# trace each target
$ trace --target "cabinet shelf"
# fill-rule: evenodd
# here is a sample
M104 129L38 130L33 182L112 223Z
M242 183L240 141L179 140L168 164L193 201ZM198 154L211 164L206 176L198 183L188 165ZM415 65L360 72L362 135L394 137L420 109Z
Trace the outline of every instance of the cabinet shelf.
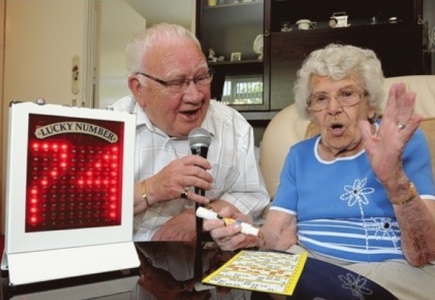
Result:
M214 66L227 65L240 65L240 66L252 64L260 64L260 66L263 62L263 60L260 60L248 59L246 60L234 61L208 62L208 65L212 67Z
M316 35L320 33L329 35L333 36L337 34L337 32L340 34L358 33L360 31L367 32L371 31L375 32L384 31L398 31L407 30L407 28L411 28L419 25L410 26L402 23L395 23L393 24L385 23L382 24L362 24L352 25L345 27L341 27L331 28L328 26L323 26L308 30L304 30L294 29L290 31L282 32L280 31L272 32L272 34L287 35Z
M280 1L282 0L271 0L271 15L274 17L271 21L272 31L279 31L281 21L287 21L291 24L295 24L300 19L308 19L315 22L322 22L327 23L330 19L333 13L338 12L345 12L348 16L348 23L352 24L359 20L369 23L373 16L380 21L386 21L391 17L395 17L408 24L414 22L417 18L418 13L416 12L421 10L421 0L384 0L380 1L356 0L309 0L301 2L296 2L292 0Z
M248 108L248 105L231 105L243 113L247 119L261 119L271 117L274 113L293 103L293 84L296 78L296 72L310 53L331 43L346 44L372 49L381 60L384 73L386 77L416 74L424 74L426 68L423 57L424 30L424 24L421 24L423 0L327 0L308 0L304 1L284 0L266 0L207 6L207 0L197 0L197 35L202 44L204 53L208 53L210 48L214 50L217 57L224 56L226 60L219 62L209 62L210 67L216 70L212 85L212 97L220 100L229 95L223 89L229 77L239 79L244 77L263 76L263 99L264 105ZM350 26L330 28L328 23L335 12L346 12ZM257 60L258 54L253 51L253 42L260 33L264 35L263 60ZM316 28L309 30L298 30L295 24L299 19L308 19L316 23ZM281 22L288 22L293 30L281 33ZM231 53L241 52L241 61L230 61ZM397 23L387 22L393 17L399 19ZM228 101L228 103L239 103L236 101ZM372 24L373 19L376 23Z
M326 23L318 25L314 29L306 30L300 30L295 27L297 26L291 26L292 30L283 32L281 31L273 31L273 33L288 34L296 34L294 33L303 34L309 34L313 32L317 32L321 31L326 34L334 31L353 30L357 29L358 30L361 28L366 27L374 30L378 30L384 28L393 28L394 30L402 28L409 26L409 25L402 23L404 22L392 23L385 22L381 23L371 24L367 22L359 20L355 22L346 27L337 27L333 28L329 27Z
M227 4L219 4L212 6L206 6L205 5L204 10L219 9L231 8L248 6L249 5L263 5L263 1L253 1L249 2L242 2Z

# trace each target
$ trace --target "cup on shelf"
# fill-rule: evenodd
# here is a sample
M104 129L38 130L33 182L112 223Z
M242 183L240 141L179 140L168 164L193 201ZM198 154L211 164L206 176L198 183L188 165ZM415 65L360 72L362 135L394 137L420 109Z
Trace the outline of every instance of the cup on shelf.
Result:
M333 21L334 25L334 26L329 25L332 27L347 27L351 24L348 24L348 16L346 12L334 12L331 17L331 21Z
M315 29L316 27L316 22L313 22L308 19L299 19L295 24L299 30L304 30Z

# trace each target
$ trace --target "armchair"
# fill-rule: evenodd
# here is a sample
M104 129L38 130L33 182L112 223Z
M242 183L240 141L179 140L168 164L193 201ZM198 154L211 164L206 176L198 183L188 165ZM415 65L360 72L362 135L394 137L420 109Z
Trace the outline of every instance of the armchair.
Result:
M307 120L300 117L293 103L282 110L271 120L264 133L260 148L260 156L259 161L269 195L273 198L279 182L280 173L286 156L291 146L301 140L311 136L316 132L316 128ZM415 112L423 116L424 119L420 127L424 132L429 144L431 151L433 173L435 178L435 75L411 75L409 76L391 77L385 79L384 84L385 95L388 95L388 90L393 83L400 82L405 82L410 90L417 92L417 99L415 107ZM384 107L385 101L382 106Z

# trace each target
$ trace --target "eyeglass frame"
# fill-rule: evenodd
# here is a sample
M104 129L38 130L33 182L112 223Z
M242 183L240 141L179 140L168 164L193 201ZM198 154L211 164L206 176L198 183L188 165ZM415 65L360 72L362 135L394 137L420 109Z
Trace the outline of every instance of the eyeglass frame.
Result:
M365 97L369 96L369 93L365 90L354 90L351 92L353 92L357 93L358 99L359 97L358 101L352 104L348 105L343 105L338 99L337 94L336 92L334 96L328 95L327 94L328 100L328 101L325 107L321 109L317 109L317 110L310 108L312 95L309 96L306 103L307 110L311 111L312 112L319 112L324 110L327 109L328 105L329 105L332 98L333 97L341 107L351 107L356 105L360 103ZM342 91L344 90L340 91L338 92L344 92Z
M179 91L172 90L175 92L183 92L187 89L190 84L190 82L194 82L195 86L204 86L208 85L212 82L214 73L216 71L212 69L208 69L206 73L202 75L194 77L194 78L177 79L169 80L166 81L145 73L143 72L135 72L136 75L141 75L156 82L160 84L166 88L170 88L169 89L178 85L174 83L183 83L182 87L181 85ZM210 76L210 82L206 84L200 84L198 85L198 81L203 77L207 75Z

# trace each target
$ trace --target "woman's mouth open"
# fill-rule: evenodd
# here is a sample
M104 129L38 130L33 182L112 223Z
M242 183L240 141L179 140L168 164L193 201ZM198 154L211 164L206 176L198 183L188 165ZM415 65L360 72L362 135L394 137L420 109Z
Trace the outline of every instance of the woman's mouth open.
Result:
M345 126L344 128L343 124L335 123L330 126L330 131L334 137L339 137L343 135L345 131Z

